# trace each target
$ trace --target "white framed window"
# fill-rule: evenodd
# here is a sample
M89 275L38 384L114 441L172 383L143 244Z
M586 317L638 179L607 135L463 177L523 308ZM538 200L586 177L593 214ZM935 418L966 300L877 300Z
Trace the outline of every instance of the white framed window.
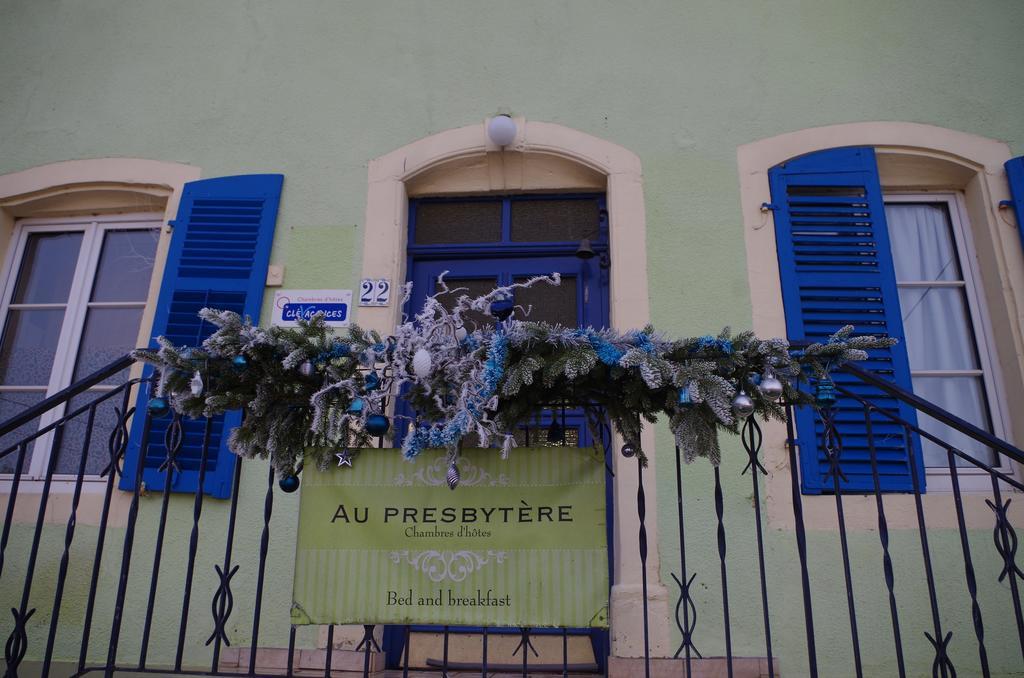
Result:
M149 291L160 232L162 214L129 214L112 216L51 219L28 219L17 221L0 281L0 418L4 421L129 352L136 345ZM96 476L108 463L107 440L115 420L114 407L121 405L119 396L96 409L96 419L88 451L84 450L86 417L76 417L63 428L55 469L55 479L75 477L83 451L87 456L85 476ZM45 477L54 441L48 433L28 449L21 473L28 479ZM0 451L63 416L64 408L56 408L39 419L0 439ZM127 370L69 400L68 407L72 410L125 382ZM16 453L0 459L0 474L10 475L15 471Z
M993 339L981 289L981 278L963 198L960 193L886 193L884 200L914 393L1000 438L1006 437L1002 392ZM982 462L1013 474L1010 465L998 466L1000 457L991 449L930 417L919 414L919 427ZM922 452L930 490L952 489L946 449L922 437ZM964 460L958 460L957 471L962 489L988 490L989 474Z

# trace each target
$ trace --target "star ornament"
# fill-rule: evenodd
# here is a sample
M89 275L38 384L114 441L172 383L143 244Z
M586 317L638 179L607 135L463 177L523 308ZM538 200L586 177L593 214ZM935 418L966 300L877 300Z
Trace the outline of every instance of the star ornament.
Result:
M352 462L353 458L351 453L349 449L344 449L339 452L335 453L338 460L338 464L337 465L339 468L345 466L352 468Z

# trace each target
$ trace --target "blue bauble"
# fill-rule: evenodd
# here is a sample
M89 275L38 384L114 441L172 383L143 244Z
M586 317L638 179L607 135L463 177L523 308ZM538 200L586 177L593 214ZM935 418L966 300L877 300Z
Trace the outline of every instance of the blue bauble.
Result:
M150 399L147 405L147 409L152 416L159 417L166 415L170 409L168 399L162 396L157 396Z
M371 371L365 378L364 382L364 386L367 391L376 390L380 385L380 377L375 371Z
M502 297L491 302L489 309L491 315L501 321L508 319L512 315L514 308L514 299L511 297Z
M347 411L352 414L357 414L363 411L364 405L364 401L360 398L354 398L351 402Z
M373 414L367 417L365 428L366 432L374 436L381 436L388 432L390 425L389 419L385 415L379 414Z
M829 381L820 381L816 384L815 391L815 400L818 407L827 408L834 406L836 399L836 392L834 384Z
M282 491L286 493L292 493L299 489L300 481L297 475L287 475L280 478L279 482L279 486Z
M248 359L243 355L236 355L231 360L231 365L233 369L240 372L245 370L248 366Z
M678 396L678 404L682 406L688 406L693 405L692 397L691 397L689 384L682 387L679 391Z

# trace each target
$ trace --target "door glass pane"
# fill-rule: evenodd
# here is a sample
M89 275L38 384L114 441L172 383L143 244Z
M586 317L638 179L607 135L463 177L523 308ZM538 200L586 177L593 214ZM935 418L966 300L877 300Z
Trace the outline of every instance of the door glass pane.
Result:
M28 235L12 303L66 303L74 276L82 238L82 232L65 232L61 233L35 233Z
M497 285L497 278L470 278L456 279L446 278L445 283L450 291L437 297L444 307L451 310L459 298L464 295L474 298L485 295L494 290ZM478 327L493 325L495 319L485 314L473 311L462 316L467 325L467 330L472 331ZM435 292L440 292L441 286L435 284Z
M958 280L962 279L951 225L946 206L933 204L886 204L885 210L889 231L897 281L913 281Z
M106 231L103 247L96 273L91 300L104 302L119 301L145 301L147 297L155 258L159 229L140 230Z
M439 244L497 242L501 240L501 216L502 206L500 201L487 201L485 202L427 202L417 204L414 239L415 244Z
M73 380L77 380L125 355L136 347L143 308L114 308L92 307L88 312L78 354ZM101 383L109 384L122 383L127 373L127 369Z
M898 290L911 370L929 370L978 369L978 358L963 288L941 288L903 287Z
M514 200L511 204L511 240L519 242L540 241L578 241L584 238L597 238L599 227L599 208L597 199L559 200Z
M0 421L5 421L45 399L45 393L37 391L33 392L25 391L0 391ZM37 430L39 425L39 419L37 418L0 438L0 455L4 455L10 446L15 445ZM0 473L13 473L16 467L18 452L17 449L0 458ZM22 473L28 472L34 445L28 444L22 469Z
M98 475L110 463L109 442L118 420L116 409L121 407L123 403L122 394L116 394L97 404L88 449L84 449L88 423L89 409L84 411L66 422L62 433L60 451L56 467L56 473L65 474L77 474L83 451L87 456L84 475ZM75 410L95 401L103 395L101 392L89 391L71 398L64 413L72 414Z
M49 383L55 353L65 313L64 309L9 310L0 351L0 385L22 385L45 386Z
M984 430L992 431L985 399L983 381L977 377L930 377L914 376L913 381L914 394L927 400ZM996 461L992 450L969 437L921 413L918 422L921 428L946 443L990 465ZM925 465L931 467L948 467L946 449L922 437L922 443ZM961 461L958 466L970 466L969 462Z
M573 277L563 276L560 285L555 286L540 282L529 288L515 290L515 304L531 309L529 314L522 319L534 322L545 322L576 328L579 324L577 304L577 279ZM527 281L531 277L515 277L515 282L519 283Z

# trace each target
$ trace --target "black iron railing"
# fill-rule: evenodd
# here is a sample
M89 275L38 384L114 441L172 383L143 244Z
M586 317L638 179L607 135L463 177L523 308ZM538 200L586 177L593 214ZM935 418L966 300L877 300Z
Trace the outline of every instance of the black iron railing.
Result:
M655 569L648 571L651 473L638 463L636 548L641 564L643 654L627 671L650 676L654 662L675 661L674 673L692 677L704 662L720 661L730 677L755 658L768 676L784 675L997 675L1024 665L1024 622L1019 590L1024 585L1010 495L1024 489L1014 470L1024 462L1022 450L865 370L849 365L846 373L993 451L996 463L981 460L843 385L836 390L862 407L874 487L867 495L803 496L798 475L798 447L791 409L781 437L750 418L741 427L742 461L733 454L722 467L685 466L677 449L674 468L675 506L675 525L661 523L662 545L678 539L678 570L663 546L661 567L678 591L669 619L656 618L648 605ZM171 481L182 444L181 419L175 414L164 436L166 481L158 497L145 497L139 463L132 493L115 493L127 449L134 388L145 379L130 379L0 449L0 460L13 460L13 473L2 483L3 525L0 531L0 598L11 615L0 622L7 676L51 673L57 666L75 675L122 672L239 675L335 675L341 670L361 670L365 676L382 667L380 628L366 624L346 655L334 650L338 629L328 625L323 639L289 623L287 606L293 526L276 522L275 508L294 499L280 490L274 474L262 461L239 461L228 501L211 500L201 492L211 426L206 422L198 487L191 497L171 496ZM956 519L939 531L928 526L929 509L911 456L912 493L895 498L883 492L874 429L880 416L898 427L907 441L916 436L946 450L950 491L926 499L945 506ZM478 629L480 662L451 661L448 645L456 630L444 626L442 654L421 669L562 674L608 671L608 644L594 642L595 663L580 663L570 658L571 631L561 629L561 661L541 660L532 642L551 631L520 629L515 665L494 661L495 630ZM0 425L0 440L133 365L126 356ZM830 481L839 490L843 450L833 410L822 410ZM392 661L408 676L414 628L405 625L387 635L400 646ZM675 620L674 658L652 657L653 636ZM87 461L98 437L104 437L106 461L98 479L86 477ZM48 446L45 473L29 480L24 473L34 448ZM958 553L937 558L933 540L954 534ZM773 524L771 502L787 501L784 525ZM93 517L85 538L79 515L86 494ZM769 462L763 450L774 435L785 447ZM52 493L55 482L71 495L59 511ZM67 444L70 427L84 426L78 449ZM987 525L979 527L977 507L982 500L990 515ZM149 412L145 416L141 456L148 444ZM821 567L822 553L836 551L832 566ZM910 510L893 529L893 509ZM169 536L180 523L188 541ZM823 511L836 528L820 528ZM57 474L71 460L75 474ZM114 411L112 421L99 415L103 407ZM703 519L710 529L694 529L693 521ZM749 502L749 519L737 513ZM961 487L969 474L974 487Z

